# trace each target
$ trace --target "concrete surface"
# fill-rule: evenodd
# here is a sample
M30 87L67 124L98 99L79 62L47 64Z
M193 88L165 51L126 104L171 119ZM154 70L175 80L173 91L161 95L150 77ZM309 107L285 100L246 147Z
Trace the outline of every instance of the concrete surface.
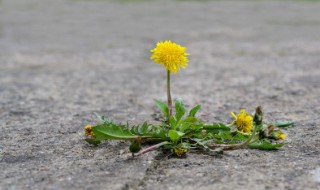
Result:
M0 178L0 189L199 189L320 189L320 184L320 24L320 3L308 1L173 1L41 0L2 0L0 4ZM84 142L83 127L96 122L93 112L97 112L118 121L127 121L136 124L145 120L152 121L152 113L156 112L152 99L165 99L165 70L149 60L149 51L157 41L169 39L185 46L190 54L190 63L187 68L172 77L172 98L182 97L188 106L203 104L199 116L209 122L232 122L230 111L238 111L241 106L252 112L257 105L263 106L267 120L286 119L296 121L296 126L285 131L287 137L285 146L277 151L263 151L246 149L228 152L218 158L191 152L185 159L169 158L159 159L159 152L152 152L136 159L131 159L127 142L105 142L95 149Z

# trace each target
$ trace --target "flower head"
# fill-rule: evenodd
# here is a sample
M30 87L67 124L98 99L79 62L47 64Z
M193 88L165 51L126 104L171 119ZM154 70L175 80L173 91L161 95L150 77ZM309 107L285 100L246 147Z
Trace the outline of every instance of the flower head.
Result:
M241 109L239 114L237 115L236 116L234 112L231 112L231 113L235 118L234 122L233 122L238 130L245 133L249 133L252 129L253 125L253 117L248 113L247 113L245 109Z
M155 60L153 61L158 64L162 64L168 71L176 73L179 71L180 67L185 68L188 64L188 60L187 56L189 55L186 51L186 47L181 46L178 44L174 43L169 40L162 42L158 42L155 48L150 51L154 54L150 57L151 60Z
M94 132L93 134L92 126L90 125L86 125L84 128L84 132L86 137L90 136L90 134L93 139L94 136Z

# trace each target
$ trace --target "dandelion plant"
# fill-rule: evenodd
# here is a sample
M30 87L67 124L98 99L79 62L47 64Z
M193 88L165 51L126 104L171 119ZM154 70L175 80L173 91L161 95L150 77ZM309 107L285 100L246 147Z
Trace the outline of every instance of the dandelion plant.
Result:
M259 105L256 109L254 115L249 114L243 107L238 114L231 112L234 120L227 124L219 122L213 123L207 123L196 116L202 105L193 106L188 112L181 98L177 98L174 103L174 110L171 96L170 81L171 72L175 74L179 72L181 68L188 66L188 59L189 53L186 52L186 48L169 40L157 43L155 48L151 50L152 56L149 58L156 63L164 66L167 74L167 99L166 103L160 100L155 100L155 103L162 113L165 119L159 124L154 124L146 122L139 125L128 126L129 124L116 123L112 119L96 114L101 124L95 126L87 125L84 128L84 132L87 142L95 146L106 140L119 140L130 141L129 151L134 155L138 156L154 150L159 150L179 157L183 157L189 152L201 152L213 155L226 151L244 148L251 148L265 150L274 150L284 145L285 134L279 128L291 126L295 123L288 121L279 121L268 123L263 120L263 111Z

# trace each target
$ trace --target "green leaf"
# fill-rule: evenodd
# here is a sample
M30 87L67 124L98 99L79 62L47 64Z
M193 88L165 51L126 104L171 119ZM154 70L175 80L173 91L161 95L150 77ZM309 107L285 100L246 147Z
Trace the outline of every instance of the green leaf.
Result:
M170 128L175 130L177 125L177 121L175 117L174 116L170 116L169 120L170 126Z
M177 128L180 132L184 132L192 127L190 126L192 125L186 123L179 125L182 126Z
M153 137L160 138L164 140L168 140L167 133L167 131L166 131L164 126L160 126L152 125L153 126L149 126L148 131L150 132L146 134L149 135Z
M180 132L175 130L169 130L169 133L168 134L171 140L171 141L176 142L183 136L184 136L185 133Z
M182 124L193 124L199 121L198 120L198 119L194 117L187 117L179 121L177 125Z
M229 132L231 130L230 127L227 126L222 123L217 123L219 124L209 124L208 126L208 124L203 127L205 129L210 132L216 133L226 131L224 132Z
M284 121L278 120L274 122L274 124L276 127L283 128L290 127L294 125L294 122L292 121Z
M113 120L105 118L105 117L98 114L99 113L94 112L94 114L98 119L104 123L114 123Z
M201 105L197 105L191 109L188 116L191 117L195 117L196 113L201 109Z
M235 131L233 135L233 140L244 141L245 141L251 136L249 134L245 134L238 131Z
M166 118L168 118L169 114L169 110L167 104L166 104L163 102L159 100L155 100L155 102L156 106L160 109Z
M179 121L185 113L186 109L185 111L185 106L181 98L178 98L175 102L175 109L176 113L175 116L177 121Z
M219 139L223 141L230 140L230 141L234 139L233 138L232 135L228 132L219 132L219 133L215 135L215 138Z
M236 144L241 143L247 140L250 136L249 134L244 134L240 132L236 131L232 132L226 131L228 132L224 132L220 131L219 133L215 134L213 134L214 139L216 139L216 143L219 144Z
M161 126L151 125L146 123L148 122L146 122L141 125L133 126L130 131L131 131L132 134L142 136L150 136L154 138L160 138L164 140L167 140L168 138L164 129L165 128Z
M143 135L148 133L149 131L148 130L149 126L147 122L144 122L141 127L138 128L138 131L140 135Z
M95 146L99 146L97 145L101 143L101 141L96 139L92 139L88 138L89 139L85 139L87 143L88 142L90 144L94 145Z
M133 134L133 133L123 125L107 124L103 124L101 125L100 125L93 127L93 131L95 136L95 139L100 140L107 140L111 139L116 140L122 140L135 139L139 137L143 138L147 138L151 136L142 136Z
M261 140L263 141L259 141L249 144L248 147L253 149L268 150L276 150L276 149L281 147L285 144L283 143L272 143L266 140Z
M203 125L196 125L197 123L200 124L202 123L198 123L198 119L194 117L188 117L186 118L185 118L179 121L177 125L177 128L180 128L179 131L183 132L188 129L192 129L195 130L201 127Z

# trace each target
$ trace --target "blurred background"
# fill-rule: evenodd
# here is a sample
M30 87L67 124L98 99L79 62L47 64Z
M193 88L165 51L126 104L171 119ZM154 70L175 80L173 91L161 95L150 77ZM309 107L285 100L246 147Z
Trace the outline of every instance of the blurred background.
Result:
M33 95L28 99L58 100L72 102L81 101L74 104L77 110L85 104L94 110L97 105L105 105L109 102L118 102L124 98L117 95L122 94L133 101L126 103L135 104L146 101L152 105L152 98L165 98L162 80L165 74L160 66L152 63L149 50L159 41L168 39L187 47L190 54L190 67L177 75L173 82L177 89L172 91L179 97L190 99L190 104L208 101L227 111L231 105L238 107L251 106L245 99L242 103L243 96L253 96L252 105L261 104L265 101L256 87L260 85L262 73L275 80L270 80L269 84L281 88L280 81L292 82L290 74L295 77L308 72L308 78L299 77L300 83L318 84L318 70L312 69L314 63L318 62L320 30L320 10L318 1L300 1L296 0L270 1L257 0L247 1L171 0L41 0L9 0L11 1L0 1L0 66L2 73L7 72L6 80L2 78L2 83L7 81L3 91L11 99L13 94L25 97L30 93L21 92L20 86ZM234 93L221 95L214 92L229 88ZM278 92L270 91L268 97L277 96ZM209 100L202 100L200 92L205 96L210 96ZM289 109L288 105L282 102L281 107ZM20 88L15 89L11 84L12 81ZM290 75L284 76L280 71L285 71ZM81 97L81 100L75 100L74 96ZM89 100L95 103L90 105Z
M313 0L156 0L0 0L0 171L0 189L43 188L61 189L102 188L112 183L115 189L143 189L154 188L155 183L159 189L199 188L216 189L236 188L241 189L315 189L319 188L319 164L320 65L320 1ZM266 120L286 119L295 121L298 127L287 130L286 146L278 152L256 152L252 150L231 153L221 159L210 158L193 153L184 160L171 159L160 162L154 161L156 153L132 162L128 168L127 149L123 144L106 144L95 150L83 141L83 125L96 123L93 111L119 121L137 124L147 120L153 122L152 114L157 112L153 104L154 99L165 100L165 70L150 60L150 51L158 41L171 40L186 47L190 55L190 62L188 67L172 77L172 99L182 97L188 107L202 103L202 109L199 116L209 122L232 122L230 111L237 111L244 107L251 113L257 105L264 107Z
M1 2L0 46L2 55L15 54L30 54L37 53L43 55L55 55L88 54L99 52L105 53L109 50L132 49L131 52L142 52L151 48L156 41L170 39L186 45L200 44L205 43L211 46L215 54L232 53L244 54L253 51L265 52L273 50L278 54L290 52L290 45L293 52L295 46L307 46L305 51L309 51L319 38L319 19L318 15L319 5L316 0L291 0L267 1L259 0L245 1L175 0L55 0L11 0ZM253 43L260 43L259 47L251 48Z

